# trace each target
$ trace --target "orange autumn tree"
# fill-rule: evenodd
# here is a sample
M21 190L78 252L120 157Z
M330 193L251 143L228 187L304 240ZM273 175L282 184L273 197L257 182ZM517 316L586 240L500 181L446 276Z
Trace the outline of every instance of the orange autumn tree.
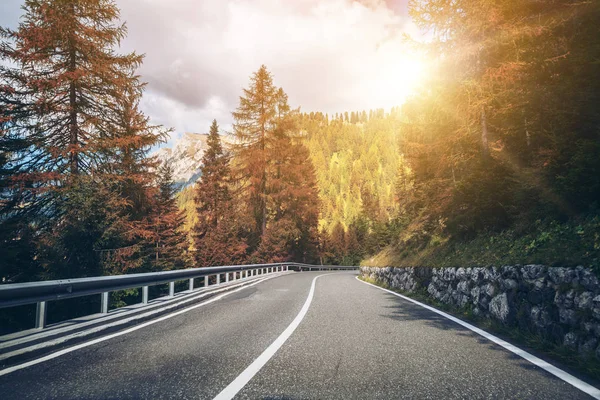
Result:
M285 92L274 85L271 74L264 65L251 77L249 88L245 89L237 109L233 114L236 143L233 149L234 175L244 183L238 199L245 206L244 213L251 222L250 233L248 242L254 261L274 262L291 259L299 261L308 261L315 258L318 216L318 196L314 169L308 151L300 141L297 124L298 112L290 109Z
M149 182L153 180L146 159L147 153L164 133L159 127L152 127L138 108L144 85L135 72L142 62L142 56L134 53L118 54L115 50L126 34L126 27L118 21L119 11L114 1L98 0L27 0L23 6L24 14L17 30L0 29L0 56L5 62L0 68L0 106L5 127L2 137L3 146L10 161L2 171L10 177L4 179L0 215L2 241L18 240L18 232L11 233L5 228L20 220L37 229L38 262L44 266L44 275L50 277L70 277L103 273L104 249L116 249L129 245L135 230L142 228L133 222L143 219L144 206L131 210L149 195Z

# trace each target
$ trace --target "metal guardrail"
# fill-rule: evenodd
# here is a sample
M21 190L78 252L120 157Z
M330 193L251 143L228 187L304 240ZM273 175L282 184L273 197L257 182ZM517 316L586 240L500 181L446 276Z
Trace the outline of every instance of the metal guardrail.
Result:
M109 305L109 293L115 291L136 288L142 288L142 304L148 304L148 288L152 286L169 283L169 297L173 297L175 293L175 281L189 280L189 291L194 291L194 279L203 278L203 287L209 287L210 276L215 276L216 285L221 284L221 275L225 282L290 270L351 270L359 267L339 266L323 266L293 263L278 263L274 264L261 264L211 267L135 274L34 282L0 285L0 308L4 308L37 303L35 328L44 329L46 325L47 302L97 294L101 294L101 313L108 313Z

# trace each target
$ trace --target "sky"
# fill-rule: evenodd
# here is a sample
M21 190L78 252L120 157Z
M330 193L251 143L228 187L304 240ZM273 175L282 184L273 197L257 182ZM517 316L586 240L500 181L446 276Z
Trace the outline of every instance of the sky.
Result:
M121 11L121 20L127 23L128 36L121 44L121 52L135 51L146 55L139 73L148 84L141 106L152 122L173 128L176 137L185 132L207 132L212 119L216 119L224 130L231 130L231 113L237 106L243 88L248 86L250 75L263 64L273 73L275 84L283 88L289 96L290 105L307 112L316 111L332 113L400 105L421 76L423 65L412 55L404 38L404 33L418 39L420 33L408 16L406 0L115 0ZM24 0L0 0L0 26L16 28Z

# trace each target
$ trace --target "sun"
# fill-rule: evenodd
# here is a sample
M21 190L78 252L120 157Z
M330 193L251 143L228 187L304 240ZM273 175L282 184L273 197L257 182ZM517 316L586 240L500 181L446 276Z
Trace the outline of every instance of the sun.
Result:
M367 91L370 102L380 108L389 108L401 105L420 87L428 73L428 65L423 57L415 53L408 50L402 50L395 47L394 48L382 49L376 63L371 67L372 71L370 86Z

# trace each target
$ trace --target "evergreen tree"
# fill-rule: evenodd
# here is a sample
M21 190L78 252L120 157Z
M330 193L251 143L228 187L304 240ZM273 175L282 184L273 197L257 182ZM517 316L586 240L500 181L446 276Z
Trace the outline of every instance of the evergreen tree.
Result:
M238 264L244 261L247 247L239 221L236 221L233 201L229 187L230 171L228 155L224 152L219 134L219 129L215 119L211 126L207 142L208 147L202 158L201 176L195 187L195 200L198 216L198 221L192 230L195 252L195 262L198 267L234 264Z
M177 205L176 200L176 196L177 190L172 177L173 172L172 167L169 163L163 163L160 167L158 173L158 190L156 193L155 204L153 212L153 218L151 226L154 230L154 235L152 241L150 268L155 271L177 269L183 268L187 266L186 252L189 245L187 238L182 229L185 218L184 214Z

